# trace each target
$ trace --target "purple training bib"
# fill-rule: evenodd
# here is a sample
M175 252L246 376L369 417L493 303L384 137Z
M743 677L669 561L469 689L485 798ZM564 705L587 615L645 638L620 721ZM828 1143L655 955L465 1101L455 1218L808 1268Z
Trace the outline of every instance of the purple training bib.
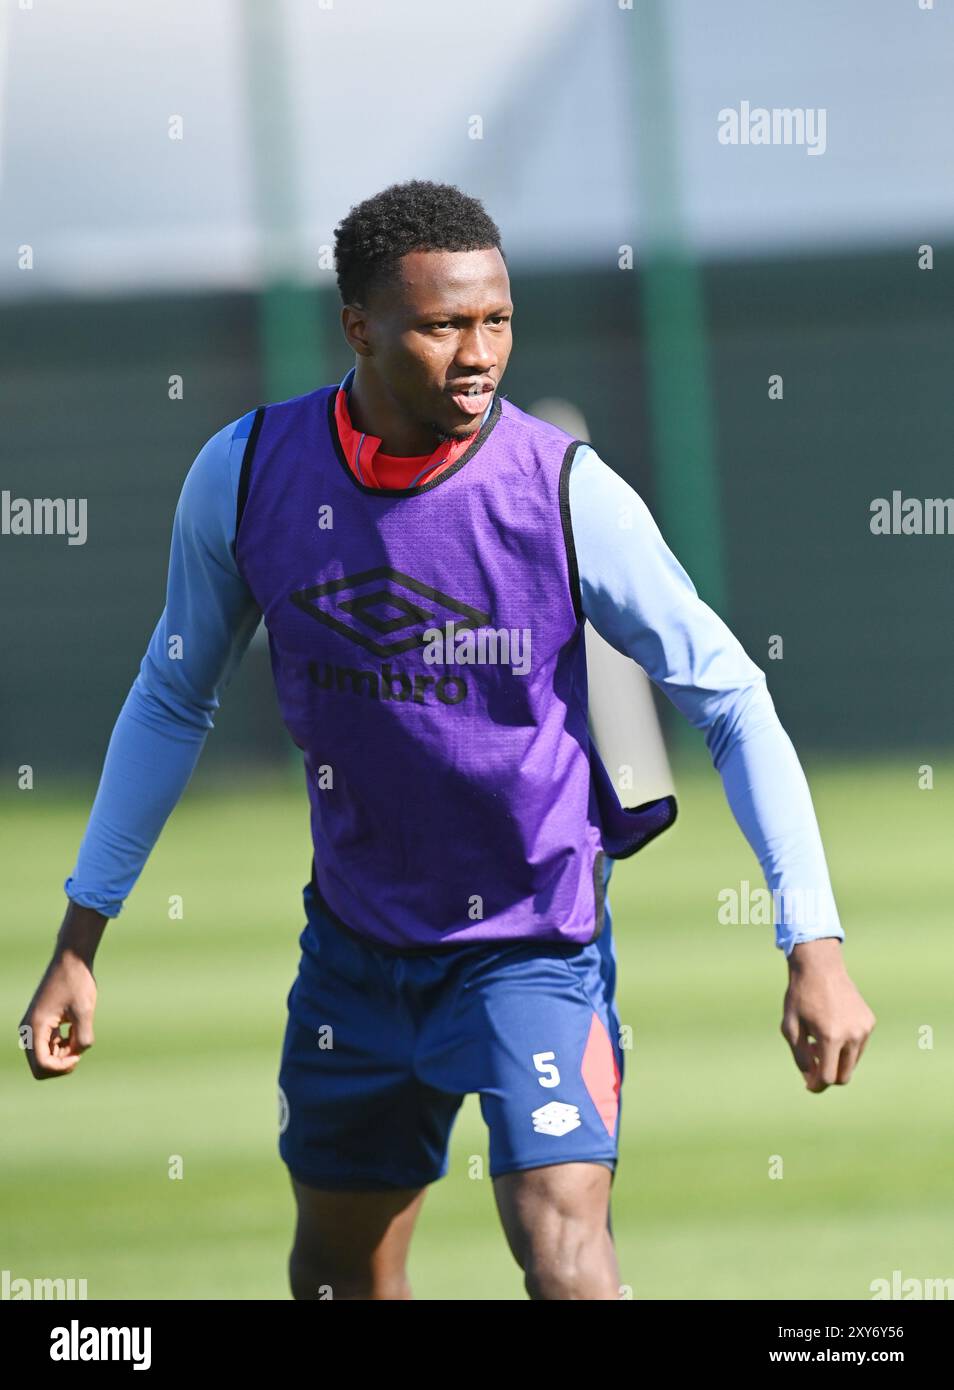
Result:
M335 427L336 385L258 409L243 462L235 547L236 563L263 612L281 715L304 759L311 810L314 886L332 916L355 932L393 949L430 949L518 939L587 943L603 925L603 857L630 854L671 822L675 809L662 803L623 813L588 736L583 617L569 511L569 470L580 441L495 396L489 415L463 456L431 482L403 490L365 487L351 472Z

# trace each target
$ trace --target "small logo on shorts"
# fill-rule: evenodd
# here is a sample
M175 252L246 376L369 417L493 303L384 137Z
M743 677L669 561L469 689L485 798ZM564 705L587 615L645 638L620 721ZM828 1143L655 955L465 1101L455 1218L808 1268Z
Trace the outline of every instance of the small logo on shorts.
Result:
M278 1097L278 1116L279 1134L283 1134L287 1129L290 1116L290 1107L286 1096L280 1084L277 1091Z
M559 1102L554 1100L532 1112L533 1128L535 1132L557 1136L561 1136L581 1126L579 1109L574 1105Z

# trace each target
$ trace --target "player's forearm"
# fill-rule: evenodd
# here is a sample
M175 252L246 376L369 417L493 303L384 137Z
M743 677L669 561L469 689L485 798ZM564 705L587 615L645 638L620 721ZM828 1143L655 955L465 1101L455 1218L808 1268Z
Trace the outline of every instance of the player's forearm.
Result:
M118 916L164 826L189 781L209 731L179 720L151 694L137 677L113 729L99 785L73 873L63 884L68 897L76 904L106 917Z
M751 691L728 736L717 724L706 734L733 814L760 863L768 887L773 893L777 943L789 959L796 942L831 937L843 938L818 824L805 775L793 746L777 715L767 691L762 687Z

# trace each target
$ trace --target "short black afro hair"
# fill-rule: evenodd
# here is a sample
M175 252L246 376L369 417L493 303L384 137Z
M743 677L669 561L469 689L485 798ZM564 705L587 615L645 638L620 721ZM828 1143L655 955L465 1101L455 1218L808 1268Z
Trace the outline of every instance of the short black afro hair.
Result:
M369 294L399 280L401 258L412 251L467 251L497 248L503 257L499 229L478 200L463 193L456 186L415 179L402 184L394 184L352 208L335 229L335 263L338 286L343 304L367 305Z

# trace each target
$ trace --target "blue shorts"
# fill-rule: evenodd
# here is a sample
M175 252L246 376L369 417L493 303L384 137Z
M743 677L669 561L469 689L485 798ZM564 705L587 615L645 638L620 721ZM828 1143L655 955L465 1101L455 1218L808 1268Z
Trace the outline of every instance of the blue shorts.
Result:
M567 1161L594 1161L616 1170L623 1056L613 998L616 972L608 904L601 936L587 946L526 942L471 946L429 953L398 953L380 948L332 921L309 883L303 892L308 923L302 933L299 972L288 996L288 1018L279 1073L280 1154L295 1179L318 1188L364 1190L425 1186L447 1173L449 1136L465 1094L476 1092L489 1133L490 1176Z

